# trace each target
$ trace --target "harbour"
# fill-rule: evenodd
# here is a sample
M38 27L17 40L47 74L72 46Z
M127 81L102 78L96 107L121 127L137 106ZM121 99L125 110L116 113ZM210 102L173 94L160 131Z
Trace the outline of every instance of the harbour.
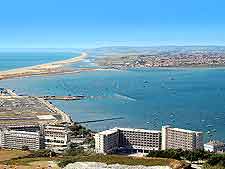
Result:
M169 69L133 69L121 71L113 71L85 72L78 74L72 74L41 77L32 77L11 79L0 81L0 85L5 88L9 88L14 89L18 95L24 95L28 94L32 96L86 96L80 100L69 101L57 100L49 100L57 107L70 115L72 119L78 122L112 118L117 117L124 117L124 119L83 124L95 131L99 131L117 126L124 127L129 127L151 129L158 129L163 124L171 124L180 127L200 130L204 132L206 140L215 139L223 140L224 136L223 129L225 124L224 111L225 89L224 72L224 68L199 68L179 69L171 68ZM118 97L117 93L127 97Z

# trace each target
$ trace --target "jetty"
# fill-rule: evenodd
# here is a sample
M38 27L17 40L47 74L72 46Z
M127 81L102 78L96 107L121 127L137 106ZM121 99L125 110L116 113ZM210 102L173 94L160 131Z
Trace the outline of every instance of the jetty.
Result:
M87 98L87 97L82 95L76 96L57 96L54 95L50 96L38 96L36 97L41 98L45 100L63 100L67 101L76 100L81 100Z
M124 119L124 117L116 117L112 118L107 118L103 119L91 120L85 121L75 122L76 124L80 124L91 123L102 122L106 121L119 120Z

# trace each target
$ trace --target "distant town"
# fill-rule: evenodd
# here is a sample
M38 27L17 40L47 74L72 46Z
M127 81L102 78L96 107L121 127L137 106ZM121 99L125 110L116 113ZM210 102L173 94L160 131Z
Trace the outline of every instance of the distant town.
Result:
M225 53L223 52L202 52L196 51L191 53L189 52L181 52L171 51L169 52L159 52L155 54L137 54L125 55L127 54L122 55L110 56L110 55L102 58L98 58L96 61L97 64L101 66L105 66L115 68L120 68L141 67L214 67L225 66Z

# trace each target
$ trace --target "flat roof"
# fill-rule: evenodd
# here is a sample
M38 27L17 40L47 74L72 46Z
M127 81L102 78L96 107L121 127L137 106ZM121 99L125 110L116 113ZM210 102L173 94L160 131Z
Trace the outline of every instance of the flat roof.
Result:
M157 130L149 130L145 129L131 128L116 128L123 131L139 132L152 133L161 133L161 131Z
M168 127L170 129L181 132L192 133L202 133L202 132L190 130L178 128Z
M110 129L103 131L102 131L96 134L107 135L109 135L114 133L120 130L121 131L127 131L136 132L151 133L161 133L161 131L157 130L148 130L144 129L130 128L116 128L118 127Z
M109 135L114 133L118 131L118 129L116 128L112 128L114 129L110 129L103 131L102 131L96 134L106 135Z

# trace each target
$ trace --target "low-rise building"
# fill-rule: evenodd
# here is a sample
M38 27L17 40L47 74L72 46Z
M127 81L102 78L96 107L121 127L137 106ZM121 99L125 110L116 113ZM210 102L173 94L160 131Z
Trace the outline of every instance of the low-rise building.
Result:
M48 125L46 126L44 126L44 140L45 148L47 149L51 149L55 151L62 151L66 149L70 143L71 132L67 126L66 126Z
M194 131L183 129L177 128L173 128L169 126L163 126L162 129L162 150L169 149L175 149L190 150L203 149L203 134L202 132Z
M221 153L225 152L225 143L219 141L213 140L211 141L207 142L209 143L204 144L204 150L207 151L217 153Z
M140 129L124 128L114 128L112 129L100 132L95 135L95 147L96 153L111 153L121 148L132 150L140 151L143 152L147 152L153 150L160 150L161 148L161 131L151 130Z

